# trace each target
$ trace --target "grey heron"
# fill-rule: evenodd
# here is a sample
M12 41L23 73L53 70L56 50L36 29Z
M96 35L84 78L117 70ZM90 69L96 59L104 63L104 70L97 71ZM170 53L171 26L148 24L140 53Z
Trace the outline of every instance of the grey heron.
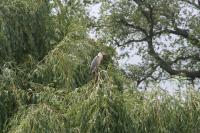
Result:
M96 81L98 77L98 68L102 61L105 55L105 53L103 52L99 52L97 56L95 56L91 63L90 68L90 72L95 75Z

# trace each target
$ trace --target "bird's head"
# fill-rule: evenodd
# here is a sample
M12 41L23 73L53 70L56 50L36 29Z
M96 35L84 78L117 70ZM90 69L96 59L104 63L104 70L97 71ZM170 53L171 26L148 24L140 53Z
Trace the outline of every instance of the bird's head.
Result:
M102 52L101 52L104 57L106 54L104 51Z
M102 57L106 55L107 54L103 51L104 52L100 52L99 51L98 56L102 56Z

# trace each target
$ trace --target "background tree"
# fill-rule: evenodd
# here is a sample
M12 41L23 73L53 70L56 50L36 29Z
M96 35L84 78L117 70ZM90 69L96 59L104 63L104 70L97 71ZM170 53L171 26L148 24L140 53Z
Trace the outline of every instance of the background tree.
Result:
M142 0L120 0L118 1L104 1L102 5L102 12L103 12L100 22L99 20L100 26L102 23L103 32L105 39L110 42L113 46L120 47L132 47L133 51L137 53L142 59L141 64L133 66L129 66L130 70L129 76L137 80L139 83L147 79L154 80L160 80L177 76L192 80L200 78L200 71L199 66L200 60L199 49L200 51L199 22L200 17L199 14L199 7L195 1L183 0L178 1L172 0L162 0L156 1Z

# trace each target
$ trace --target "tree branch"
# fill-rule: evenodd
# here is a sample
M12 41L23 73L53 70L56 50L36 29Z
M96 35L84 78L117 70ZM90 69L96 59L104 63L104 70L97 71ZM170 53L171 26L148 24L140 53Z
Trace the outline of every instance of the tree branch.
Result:
M118 22L128 27L130 27L134 29L138 30L143 33L143 34L148 35L146 30L139 26L132 24L131 24L124 19L122 19Z
M178 61L183 60L192 59L198 61L200 61L200 55L196 54L195 55L191 55L178 57L169 64L171 65L178 62Z
M187 77L191 79L200 78L200 69L199 71L181 70L177 70L172 67L172 64L178 61L179 60L190 58L190 57L183 57L177 58L171 63L166 61L159 56L159 53L156 52L153 45L153 37L157 35L168 33L168 34L172 34L180 36L189 40L191 43L193 45L200 48L200 40L194 36L190 34L188 30L179 28L176 26L172 28L174 29L165 29L158 32L155 32L154 29L156 23L154 17L154 8L150 5L146 5L146 7L148 11L144 10L143 9L144 2L139 0L133 0L138 6L138 8L146 19L148 23L149 29L149 30L144 29L141 27L128 22L124 19L120 20L120 24L121 23L126 26L131 28L136 29L142 32L146 37L143 38L138 40L135 39L129 40L122 45L123 46L132 42L136 42L147 41L148 45L148 52L156 61L160 67L161 68L165 71L171 75L181 75ZM144 80L146 79L142 79L140 80ZM195 56L191 57L192 58L195 58L193 57ZM142 81L137 81L140 82Z
M192 35L190 35L188 30L184 29L176 28L172 30L170 29L165 29L158 32L154 33L154 36L164 34L165 33L177 35L187 39L190 40L190 41L192 45L197 47L200 48L200 40Z
M198 0L198 4L195 3L190 1L191 0L180 0L187 3L193 6L198 9L200 9L200 0Z
M171 75L185 75L186 77L190 77L191 79L200 78L200 70L198 71L194 71L180 70L176 70L172 69L171 65L160 57L158 53L155 52L153 45L153 41L154 31L153 33L154 26L153 11L151 8L150 13L150 29L148 43L148 47L149 51L148 51L151 56L154 57L157 62L161 68L167 72ZM178 29L177 31L171 31L169 32L173 33L187 37L189 36L187 31L182 30Z
M136 40L135 39L131 39L124 43L124 45L126 45L133 42L142 42L147 41L147 38L149 37L144 37L144 38Z
M121 45L118 41L117 43L117 40L114 40L116 45L119 47L121 47L129 44L135 42L142 42L147 41L147 38L149 37L144 37L144 38L136 40L137 39L131 39L127 41L122 44Z
M157 66L152 67L151 71L149 73L145 74L146 75L142 78L138 80L137 81L137 86L139 86L141 82L142 82L148 78L150 77L153 78L152 75L155 71L159 65L155 65Z

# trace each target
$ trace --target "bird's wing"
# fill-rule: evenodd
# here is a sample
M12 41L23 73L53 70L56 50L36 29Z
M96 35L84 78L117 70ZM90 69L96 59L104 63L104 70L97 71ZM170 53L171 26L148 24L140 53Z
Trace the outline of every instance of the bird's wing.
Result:
M98 56L94 56L96 57L92 60L90 67L90 71L93 72L95 71L98 64Z

